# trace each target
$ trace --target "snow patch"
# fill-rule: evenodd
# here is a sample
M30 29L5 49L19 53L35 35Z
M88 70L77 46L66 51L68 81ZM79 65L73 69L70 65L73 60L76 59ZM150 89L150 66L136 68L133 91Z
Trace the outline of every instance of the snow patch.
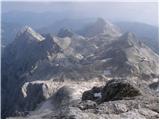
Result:
M102 94L100 92L98 93L94 93L94 97L101 98L102 98Z
M158 78L154 78L153 81L154 82L158 82Z
M85 58L80 54L76 54L76 58L81 60L81 59Z

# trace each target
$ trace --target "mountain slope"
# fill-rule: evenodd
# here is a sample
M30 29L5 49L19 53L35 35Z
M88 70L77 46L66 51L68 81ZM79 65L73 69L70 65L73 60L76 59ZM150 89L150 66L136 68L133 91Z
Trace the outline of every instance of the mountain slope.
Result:
M159 38L158 27L142 23L134 22L116 22L118 23L114 23L124 32L125 32L129 31L135 33L137 37L141 38L142 39L141 41L145 43L148 46L154 51L157 53L159 52Z
M1 27L2 36L1 40L2 38L2 45L6 46L7 45L13 41L15 37L17 32L21 29L22 25L16 23L12 23L2 22L1 25L2 29Z

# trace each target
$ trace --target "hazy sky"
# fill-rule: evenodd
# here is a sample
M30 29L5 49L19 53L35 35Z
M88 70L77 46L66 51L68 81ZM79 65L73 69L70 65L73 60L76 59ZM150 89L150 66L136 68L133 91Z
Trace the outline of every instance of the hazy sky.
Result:
M71 15L76 18L87 17L103 17L103 18L115 21L135 21L142 22L154 25L158 25L158 3L156 2L53 2L47 1L45 2L3 2L2 5L2 12L17 11L23 11L42 12L62 12L64 11L70 15Z

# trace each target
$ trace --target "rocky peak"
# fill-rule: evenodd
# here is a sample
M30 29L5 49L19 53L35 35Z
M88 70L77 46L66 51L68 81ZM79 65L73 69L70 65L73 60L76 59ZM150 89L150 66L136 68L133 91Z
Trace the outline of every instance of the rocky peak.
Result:
M22 39L25 38L23 39L30 40L39 41L43 41L45 38L41 35L33 30L31 27L27 26L26 26L22 28L18 33L16 37L16 39L20 39L18 38Z
M82 29L82 34L85 36L89 37L93 37L100 34L108 35L113 36L120 36L121 34L119 28L114 25L108 21L106 21L102 18L98 18L95 22L89 25L83 30Z
M72 37L73 36L73 32L69 29L65 28L61 28L58 33L57 36L60 37L64 38L65 37Z
M135 34L131 32L127 32L125 33L120 37L124 40L131 39L136 39Z
M102 18L97 18L96 22L95 23L95 24L105 26L106 25L106 21Z
M105 20L102 18L97 18L97 21L96 19L95 25L100 26L105 29L106 28L111 28L112 27L117 29L119 28L116 28L116 26L112 24L109 20Z
M22 33L26 32L31 33L35 32L34 31L31 27L27 26L25 26L19 31Z
M127 32L123 34L120 38L120 42L122 42L124 46L125 45L130 46L131 47L136 44L136 45L141 46L142 44L136 37L134 33L130 32Z

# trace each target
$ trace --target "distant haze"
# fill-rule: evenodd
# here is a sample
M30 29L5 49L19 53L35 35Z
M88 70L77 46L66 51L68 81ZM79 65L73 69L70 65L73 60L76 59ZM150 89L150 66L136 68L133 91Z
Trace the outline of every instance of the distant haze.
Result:
M42 13L43 12L47 12L49 13L56 12L60 14L63 14L69 18L74 18L101 17L108 19L115 22L116 21L124 21L141 22L149 24L158 26L158 2L2 2L2 13L17 11L20 12L26 11Z

